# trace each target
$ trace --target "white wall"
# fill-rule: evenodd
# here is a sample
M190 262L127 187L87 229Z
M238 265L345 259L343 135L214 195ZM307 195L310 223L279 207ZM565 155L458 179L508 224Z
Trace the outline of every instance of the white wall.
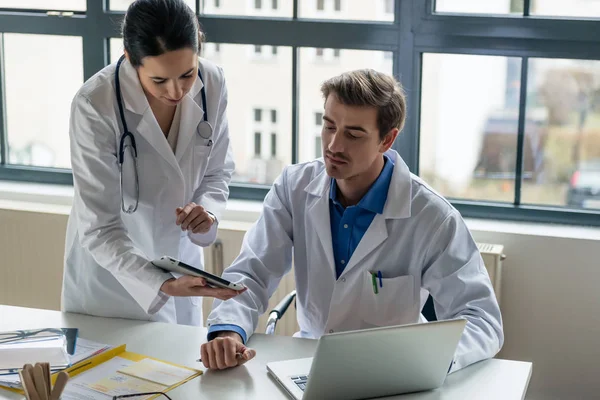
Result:
M600 280L600 229L569 228L474 221L468 221L476 241L504 244L507 257L504 264L501 304L505 326L506 342L499 358L534 361L533 374L527 399L587 399L598 398L598 366L600 362L600 296L597 286ZM12 210L19 204L12 202L0 203L0 303L52 309L58 309L62 271L62 253L68 208L64 207L55 212L36 212ZM220 234L225 240L225 264L232 260L231 248L240 245L239 223L223 222L226 229ZM228 243L228 237L236 238Z

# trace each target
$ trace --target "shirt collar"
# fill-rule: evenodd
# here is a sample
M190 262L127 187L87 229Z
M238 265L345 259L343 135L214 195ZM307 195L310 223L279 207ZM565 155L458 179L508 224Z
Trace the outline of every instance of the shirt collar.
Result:
M361 208L382 215L387 198L388 191L394 168L394 162L384 153L384 166L379 176L356 206ZM331 177L330 191L329 196L333 203L337 206L343 207L337 198L337 184L335 179Z

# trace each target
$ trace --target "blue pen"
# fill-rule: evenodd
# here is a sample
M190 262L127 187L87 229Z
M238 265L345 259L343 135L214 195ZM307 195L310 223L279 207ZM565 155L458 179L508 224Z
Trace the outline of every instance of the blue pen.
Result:
M383 287L382 282L382 274L380 270L378 272L378 276L380 284L381 289Z

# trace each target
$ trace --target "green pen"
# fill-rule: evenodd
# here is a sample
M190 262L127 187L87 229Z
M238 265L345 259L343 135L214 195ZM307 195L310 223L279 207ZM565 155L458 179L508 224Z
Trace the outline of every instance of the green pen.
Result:
M372 281L374 294L378 294L377 282L377 278L375 273L371 273L372 275Z

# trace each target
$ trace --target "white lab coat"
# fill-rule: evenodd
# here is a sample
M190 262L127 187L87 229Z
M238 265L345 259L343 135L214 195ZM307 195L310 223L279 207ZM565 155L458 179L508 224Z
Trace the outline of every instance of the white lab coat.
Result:
M198 267L204 266L201 246L209 246L216 239L217 223L205 234L184 233L176 223L176 209L192 201L203 206L218 219L226 204L229 184L234 167L226 116L227 93L222 69L202 58L200 66L206 87L208 118L214 129L212 146L196 132L204 114L201 97L202 82L198 79L180 104L181 110L180 128L175 154L170 147L149 106L135 70L127 60L119 68L126 123L136 139L138 153L139 205L135 214L121 212L120 182L117 155L122 127L115 96L115 64L109 65L87 81L72 101L70 128L71 154L75 194L67 229L62 300L62 310L101 316L150 320L193 325L202 325L201 297L170 298L159 291L162 282L174 276L153 266L150 261L166 254ZM127 198L132 199L135 187L132 183L125 188ZM132 169L125 168L130 183Z
M266 198L261 216L244 238L241 254L222 276L227 279L241 282L249 288L247 292L226 302L216 301L208 320L208 324L235 324L243 328L249 338L256 328L259 315L267 311L268 301L281 279L291 268L293 258L297 295L297 316L300 329L296 336L317 338L326 333L419 322L421 310L430 292L434 300L438 319L464 318L468 321L456 353L454 370L495 355L503 344L503 334L501 316L489 277L475 243L457 210L410 171L397 152L390 150L389 154L395 165L383 214L377 214L340 276L336 281L329 213L329 197L330 179L325 172L323 159L287 167L274 184ZM378 294L374 294L370 272L382 270L383 285Z

